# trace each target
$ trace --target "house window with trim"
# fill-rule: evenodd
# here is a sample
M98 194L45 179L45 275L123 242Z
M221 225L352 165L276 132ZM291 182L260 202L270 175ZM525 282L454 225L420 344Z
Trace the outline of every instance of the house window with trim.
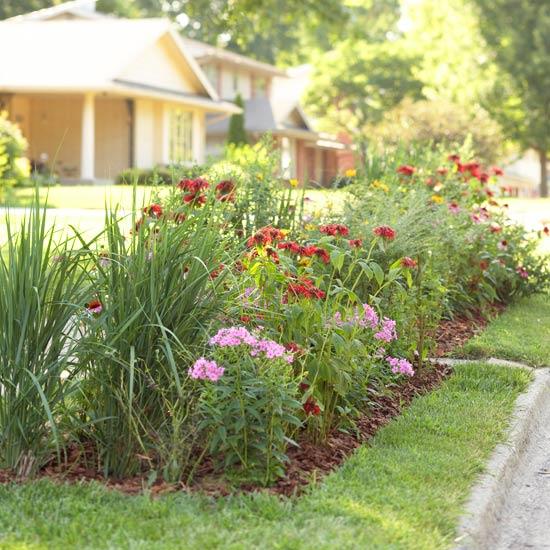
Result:
M169 150L169 158L171 163L181 164L182 163L189 163L193 162L193 112L175 108L170 111L170 117L169 121L170 127Z

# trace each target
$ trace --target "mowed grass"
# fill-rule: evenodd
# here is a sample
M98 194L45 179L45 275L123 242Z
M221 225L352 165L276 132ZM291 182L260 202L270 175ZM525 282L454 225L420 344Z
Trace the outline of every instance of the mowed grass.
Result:
M550 296L546 294L540 294L523 299L512 305L500 316L491 322L486 330L466 343L456 354L474 358L489 357L494 357L524 362L537 367L550 365Z
M291 500L264 494L234 496L218 500L182 494L151 499L146 496L126 496L104 489L100 484L59 485L46 481L0 486L0 548L101 549L105 548L160 549L247 549L252 548L285 549L348 549L367 548L440 549L452 546L456 525L471 487L495 445L502 440L516 398L528 385L530 372L478 364L458 366L454 373L438 390L416 399L404 413L378 432L370 445L363 446L338 470L304 496Z

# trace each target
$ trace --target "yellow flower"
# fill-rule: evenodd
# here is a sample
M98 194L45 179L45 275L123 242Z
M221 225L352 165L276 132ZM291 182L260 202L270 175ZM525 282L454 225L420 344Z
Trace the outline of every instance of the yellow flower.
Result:
M306 223L305 228L308 231L312 231L316 229L316 226L313 224L307 224Z
M354 178L356 175L356 169L350 168L345 171L345 176L349 178Z
M293 178L289 180L289 182L290 186L294 188L298 186L299 184L299 183L298 179Z
M432 195L431 199L434 203L438 204L442 204L444 202L444 198L438 195Z
M306 257L307 258L301 258L299 261L299 265L303 267L308 267L311 263L311 259Z
M286 229L281 229L280 231L283 236L285 237L289 234L290 230Z
M386 193L390 192L389 191L389 187L384 183L378 180L375 180L372 184L372 186L385 192Z
M263 174L257 174L257 178L261 181L263 181L264 177Z

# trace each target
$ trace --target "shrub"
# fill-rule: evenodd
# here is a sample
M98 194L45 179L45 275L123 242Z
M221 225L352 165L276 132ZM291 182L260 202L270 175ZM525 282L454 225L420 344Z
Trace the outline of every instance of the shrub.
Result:
M4 188L14 185L22 181L30 175L30 165L23 155L27 147L27 143L18 126L8 120L6 112L0 112L0 194Z
M158 166L151 169L129 168L120 173L116 178L115 185L147 185L151 186L160 185L173 185L183 178L196 177L204 170L200 166L186 167L176 166L168 167Z

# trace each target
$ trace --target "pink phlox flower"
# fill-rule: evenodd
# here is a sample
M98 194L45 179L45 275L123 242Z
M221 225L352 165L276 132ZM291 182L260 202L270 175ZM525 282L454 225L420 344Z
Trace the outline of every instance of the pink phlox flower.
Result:
M375 338L386 342L390 342L393 340L397 339L396 326L396 322L393 320L388 318L384 318L382 325L379 331L374 336Z
M194 379L207 380L214 382L218 381L224 373L224 368L217 365L216 361L212 360L208 360L201 356L188 371L189 376Z
M215 336L211 337L209 341L210 345L222 347L235 347L244 344L254 346L257 342L257 338L253 335L244 327L231 327L229 328L223 328L218 331Z
M391 370L394 374L400 374L411 377L415 374L414 370L411 363L405 359L388 356L386 359L390 366Z

